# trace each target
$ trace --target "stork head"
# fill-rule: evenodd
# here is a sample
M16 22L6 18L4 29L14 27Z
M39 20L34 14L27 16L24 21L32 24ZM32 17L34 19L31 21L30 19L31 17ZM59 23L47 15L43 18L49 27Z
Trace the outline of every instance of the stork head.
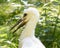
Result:
M30 8L24 10L24 15L25 13L27 17L37 16L38 18L39 14L39 13L37 9L35 8L30 7Z
M24 10L23 18L18 21L11 29L11 30L17 26L18 25L19 25L15 31L12 32L16 32L19 28L23 26L28 22L29 22L29 21L33 16L34 19L39 18L39 13L37 9L35 8L30 7L30 8Z

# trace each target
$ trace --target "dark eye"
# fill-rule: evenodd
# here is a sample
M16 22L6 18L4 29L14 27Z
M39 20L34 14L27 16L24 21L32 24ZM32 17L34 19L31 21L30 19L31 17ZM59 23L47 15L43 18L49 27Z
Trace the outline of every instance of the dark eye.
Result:
M23 17L27 16L27 13L25 13Z

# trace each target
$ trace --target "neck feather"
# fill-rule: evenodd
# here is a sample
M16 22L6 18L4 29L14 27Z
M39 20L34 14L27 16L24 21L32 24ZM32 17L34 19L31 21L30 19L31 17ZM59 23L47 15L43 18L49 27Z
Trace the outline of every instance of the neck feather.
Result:
M32 17L26 25L25 29L22 31L21 38L32 37L35 35L35 28L38 21L38 18L34 17Z

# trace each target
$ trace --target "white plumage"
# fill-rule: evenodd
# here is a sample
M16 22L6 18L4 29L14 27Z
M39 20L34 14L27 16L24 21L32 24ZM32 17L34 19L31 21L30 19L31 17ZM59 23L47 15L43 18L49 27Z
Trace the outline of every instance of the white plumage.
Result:
M45 47L40 40L35 37L35 28L37 23L39 19L39 13L37 9L35 8L30 7L30 8L24 10L24 13L28 14L27 15L25 20L27 23L26 22L25 27L21 34L20 38L19 39L19 48L45 48Z

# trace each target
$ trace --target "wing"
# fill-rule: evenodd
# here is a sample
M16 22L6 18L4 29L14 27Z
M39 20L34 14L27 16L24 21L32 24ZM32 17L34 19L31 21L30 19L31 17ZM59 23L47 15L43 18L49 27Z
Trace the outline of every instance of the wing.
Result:
M45 48L45 47L40 40L34 37L33 40L35 44L36 44L38 48Z
M31 38L30 37L23 39L21 42L22 46L19 47L21 48L45 48L45 47L39 39L33 37Z
M20 48L37 48L35 44L31 38L26 38L22 40L22 47Z

